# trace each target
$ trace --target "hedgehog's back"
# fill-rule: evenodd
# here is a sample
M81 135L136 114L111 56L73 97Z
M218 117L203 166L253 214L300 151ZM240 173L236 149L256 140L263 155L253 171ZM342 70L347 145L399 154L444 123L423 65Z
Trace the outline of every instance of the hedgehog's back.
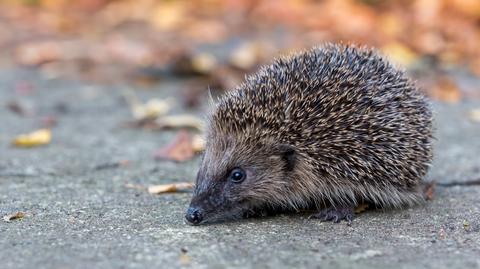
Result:
M320 180L324 192L341 190L353 196L349 199L363 198L385 206L396 206L413 203L420 197L412 192L417 188L421 179L426 173L432 158L432 117L429 105L423 95L407 77L372 50L348 46L328 45L280 59L251 76L244 83L221 99L210 119L210 133L225 135L241 141L262 141L293 145L305 163L311 166L313 180Z
M275 60L272 64L262 68L256 73L248 77L244 83L223 97L214 113L212 123L219 123L217 127L233 132L249 133L249 135L260 134L284 138L287 134L298 142L307 134L319 133L327 123L345 125L337 119L350 119L344 122L350 124L352 120L365 122L365 115L385 113L378 124L384 124L402 116L421 114L430 117L430 110L422 95L406 77L403 72L397 70L371 49L329 44L323 47L319 47ZM390 109L384 110L387 105Z

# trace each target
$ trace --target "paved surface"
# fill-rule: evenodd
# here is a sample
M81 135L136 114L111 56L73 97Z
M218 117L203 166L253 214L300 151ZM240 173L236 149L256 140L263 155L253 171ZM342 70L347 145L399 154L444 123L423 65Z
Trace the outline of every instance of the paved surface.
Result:
M73 81L50 81L33 72L3 70L0 74L0 217L15 211L27 212L25 218L7 223L0 219L0 268L174 268L180 266L195 268L351 268L480 268L480 186L438 187L435 200L423 206L400 211L371 211L360 215L352 225L325 223L307 219L306 215L296 214L206 226L194 227L184 224L183 217L190 194L150 195L142 191L124 187L126 183L148 185L178 181L193 180L199 160L180 164L154 161L151 156L153 151L163 145L174 136L173 132L150 132L142 130L119 128L119 123L130 118L129 111L120 96L118 87L101 87ZM430 176L440 182L464 181L480 178L480 124L468 120L468 111L480 107L480 102L455 105L435 104L438 131L436 157ZM14 99L22 101L25 106L35 106L38 114L45 115L56 113L60 104L67 110L58 119L58 126L53 129L54 138L49 146L32 149L17 149L9 145L12 138L18 134L28 132L39 127L39 117L23 118L6 109L5 103ZM176 91L176 83L163 82L158 89L137 91L143 98L169 96ZM29 96L17 96L13 90L16 82L27 79L35 85L35 93ZM124 167L96 170L95 166L119 160L129 160L130 164Z

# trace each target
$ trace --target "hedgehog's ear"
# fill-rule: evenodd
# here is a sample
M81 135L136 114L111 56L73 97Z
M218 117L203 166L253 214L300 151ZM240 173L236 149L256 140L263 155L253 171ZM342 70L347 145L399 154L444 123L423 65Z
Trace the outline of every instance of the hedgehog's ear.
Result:
M287 171L291 171L294 169L296 161L296 151L295 147L292 146L287 144L281 144L277 146L277 151L280 155L285 163L285 168Z

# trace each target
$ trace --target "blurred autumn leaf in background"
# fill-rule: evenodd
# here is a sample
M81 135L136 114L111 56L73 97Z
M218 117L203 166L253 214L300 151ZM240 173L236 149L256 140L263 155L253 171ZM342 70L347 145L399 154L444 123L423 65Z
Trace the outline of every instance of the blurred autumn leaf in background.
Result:
M3 0L0 4L0 55L6 63L37 67L49 77L74 76L97 81L112 83L124 82L153 83L165 78L183 76L188 93L185 103L192 106L196 105L196 96L205 93L206 89L221 90L232 88L249 72L278 55L327 42L357 43L377 47L397 63L406 67L433 98L450 102L457 102L463 98L479 98L479 92L468 84L460 86L457 80L461 76L480 76L480 0L384 0L330 0L318 1L296 0L280 1L228 0L172 1L136 0L22 0Z

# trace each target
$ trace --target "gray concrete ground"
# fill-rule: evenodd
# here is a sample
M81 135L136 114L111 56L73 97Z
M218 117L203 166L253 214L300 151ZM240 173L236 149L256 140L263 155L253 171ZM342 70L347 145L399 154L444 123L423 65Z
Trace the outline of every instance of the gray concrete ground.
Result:
M184 224L183 216L190 194L151 195L143 191L125 187L125 183L148 185L193 180L199 160L184 163L158 162L152 159L152 152L174 137L174 132L156 132L134 129L119 128L119 123L130 118L128 107L123 103L117 87L95 86L73 81L46 80L35 72L2 70L0 76L0 217L19 210L27 213L23 219L10 222L0 221L0 268L174 268L180 266L194 268L464 268L480 268L480 186L438 187L434 200L424 206L398 211L370 211L358 216L352 225L325 223L307 219L307 215L295 214L205 226L195 227ZM480 103L470 101L457 105L435 104L437 127L436 158L429 177L441 182L466 181L480 178L480 124L468 120L468 111L480 107ZM56 104L65 103L68 111L59 117L58 126L53 129L53 142L45 147L30 149L19 149L10 146L10 140L18 134L28 132L38 127L38 118L22 118L6 109L5 102L18 98L26 105L35 105L39 114L54 113ZM156 89L136 91L144 98L169 96L175 93L176 83L163 82ZM14 95L13 86L17 81L26 79L37 86L33 96L19 97ZM99 170L93 169L98 165L125 159L131 161L129 166Z

